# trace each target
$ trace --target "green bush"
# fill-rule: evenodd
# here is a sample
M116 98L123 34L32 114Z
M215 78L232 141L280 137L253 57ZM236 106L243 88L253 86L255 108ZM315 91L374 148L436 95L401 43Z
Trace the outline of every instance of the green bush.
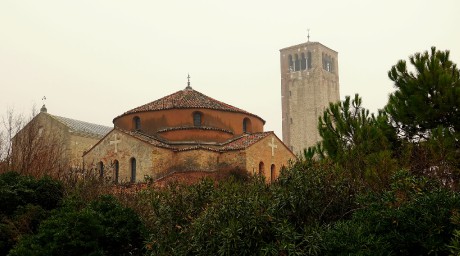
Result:
M11 215L13 214L19 206L23 206L29 204L38 205L47 210L55 209L60 203L63 197L63 187L61 183L48 177L45 177L38 180L32 177L27 176L23 176L15 172L8 172L6 173L0 174L0 214Z
M334 254L339 251L347 251L366 254L362 251L370 245L378 246L372 250L378 251L382 254L409 255L425 255L429 254L448 255L449 250L448 245L454 237L454 229L459 226L452 223L453 214L460 210L460 198L458 194L431 181L426 178L413 176L405 172L398 172L395 176L390 190L383 193L370 193L358 201L362 207L354 213L352 219L344 223L339 223L324 233L325 251L330 254Z
M63 187L61 183L46 177L39 179L27 176L23 176L15 172L0 173L0 255L6 255L11 248L15 245L21 236L34 233L37 229L41 221L47 217L47 211L51 210L59 206L63 197Z
M81 202L69 200L63 207L53 211L50 217L42 222L36 234L27 236L20 240L17 246L11 250L10 255L126 255L141 255L141 251L143 240L143 226L139 218L132 210L122 207L112 196L104 196L84 207L80 209Z

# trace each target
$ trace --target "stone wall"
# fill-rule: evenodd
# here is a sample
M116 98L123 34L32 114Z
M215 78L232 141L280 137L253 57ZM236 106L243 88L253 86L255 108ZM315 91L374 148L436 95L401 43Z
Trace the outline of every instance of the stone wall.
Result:
M295 156L274 134L265 138L251 146L246 150L246 169L254 174L260 172L259 168L261 161L263 164L263 169L261 174L263 174L267 182L275 179L279 176L281 168L288 165L289 161L295 159ZM271 169L272 165L274 165L274 169L272 173ZM273 146L273 152L271 151Z

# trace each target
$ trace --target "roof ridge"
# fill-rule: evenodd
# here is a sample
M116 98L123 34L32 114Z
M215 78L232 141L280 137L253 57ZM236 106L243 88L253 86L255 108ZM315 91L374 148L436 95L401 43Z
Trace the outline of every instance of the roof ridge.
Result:
M99 136L103 136L107 134L112 129L114 129L112 127L103 125L75 119L71 118L48 114L51 117L55 120L76 132L91 134Z
M210 109L224 111L241 113L249 115L256 117L260 119L265 123L263 119L258 116L240 108L231 105L208 96L200 92L193 89L183 89L163 97L127 111L120 115L114 118L114 120L125 115L142 112L152 111L156 111L174 109Z

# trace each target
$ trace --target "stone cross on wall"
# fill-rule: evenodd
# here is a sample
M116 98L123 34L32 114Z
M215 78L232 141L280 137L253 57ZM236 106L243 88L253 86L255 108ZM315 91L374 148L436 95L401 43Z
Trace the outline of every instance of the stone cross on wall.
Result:
M274 149L277 148L277 144L276 146L273 136L271 142L272 143L268 143L268 146L271 147L272 151L272 156L274 156Z
M109 144L111 145L115 145L115 151L113 152L117 153L117 149L118 149L117 145L122 142L121 141L120 139L117 139L117 135L115 133L114 137L114 141L110 141Z

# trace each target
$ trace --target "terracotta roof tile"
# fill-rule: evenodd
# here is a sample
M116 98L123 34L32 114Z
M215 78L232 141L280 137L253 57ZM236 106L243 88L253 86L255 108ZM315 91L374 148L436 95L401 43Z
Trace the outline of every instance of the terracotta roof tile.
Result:
M137 131L128 131L117 128L116 129L132 136L155 146L170 149L177 152L193 150L200 149L217 152L222 152L236 150L241 150L245 149L273 133L272 131L268 132L257 133L251 134L246 134L226 142L220 144L216 144L211 147L203 144L197 143L188 147L180 148L172 144L149 135L147 135Z
M190 88L186 88L186 89L178 91L162 98L138 107L128 111L121 115L121 116L129 114L134 113L149 111L154 111L172 109L177 109L200 108L243 113L257 117L263 120L263 119L253 114L246 111L214 99L203 94L197 91Z
M168 144L163 142L156 138L155 138L152 136L147 135L137 131L129 131L123 130L119 128L115 128L123 132L148 143L159 147L171 149L175 149L175 148Z
M231 134L233 134L233 132L229 130L219 128L203 126L186 126L184 127L172 127L159 130L158 133L167 132L167 131L186 130L206 130L219 131Z
M245 149L264 138L271 134L273 134L273 132L263 132L261 133L247 134L240 137L234 140L224 144L220 149L222 151L240 150Z

